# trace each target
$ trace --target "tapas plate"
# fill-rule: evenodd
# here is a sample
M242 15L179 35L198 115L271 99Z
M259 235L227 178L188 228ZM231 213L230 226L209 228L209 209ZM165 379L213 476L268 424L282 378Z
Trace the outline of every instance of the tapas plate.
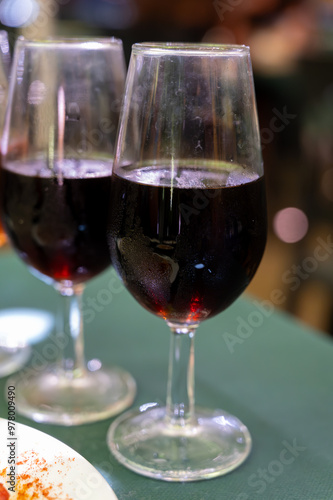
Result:
M109 484L96 468L78 453L60 441L42 432L28 426L15 422L14 427L11 421L0 418L0 500L15 500L28 499L41 500L50 499L73 500L81 499L92 500L100 499L107 500L118 500Z

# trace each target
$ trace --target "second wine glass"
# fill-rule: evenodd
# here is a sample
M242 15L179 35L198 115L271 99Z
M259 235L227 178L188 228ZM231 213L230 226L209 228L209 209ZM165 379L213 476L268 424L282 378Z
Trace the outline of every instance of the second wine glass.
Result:
M200 323L221 312L237 298L250 282L260 262L266 242L266 204L260 142L249 49L241 46L225 46L150 43L133 45L113 171L109 237L109 243L113 263L128 289L142 306L165 320L171 330L171 345L166 407L150 403L119 416L110 428L108 439L111 450L120 462L140 474L169 481L193 481L225 474L242 463L251 450L251 436L245 425L237 418L225 411L194 407L194 336Z
M118 367L93 366L93 370L88 368L84 355L82 297L85 283L109 267L111 263L106 242L107 209L109 201L114 142L125 77L125 66L122 42L114 38L96 39L68 39L26 40L22 38L16 42L8 106L2 143L2 167L1 176L3 224L12 245L33 273L57 290L63 303L61 318L62 323L57 332L58 362L49 365L49 351L45 349L44 363L18 374L12 383L16 388L16 405L19 412L37 421L71 425L94 421L116 414L132 403L135 392L135 382L129 373Z

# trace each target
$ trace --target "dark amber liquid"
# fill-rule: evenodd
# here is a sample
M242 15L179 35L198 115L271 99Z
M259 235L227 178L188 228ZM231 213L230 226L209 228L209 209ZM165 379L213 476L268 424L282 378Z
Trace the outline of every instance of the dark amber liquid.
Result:
M7 242L7 237L0 217L0 248L6 244ZM0 170L1 168L1 152L0 154ZM0 207L1 205L1 198L0 200ZM0 188L0 192L1 194L1 190Z
M120 176L112 174L111 215L109 233L109 244L113 264L129 290L143 307L173 323L196 323L221 312L241 294L253 277L263 255L266 239L266 212L264 178L256 176L236 175L232 183L217 170L210 173L207 180L207 172L196 169L180 172L172 183L163 177L163 172L153 169L149 182L145 182L145 176L141 179L139 170L127 166ZM190 181L194 176L193 189Z
M73 284L81 283L95 276L111 264L106 238L107 218L111 180L111 165L102 169L90 162L83 163L74 169L68 168L61 176L53 174L42 165L32 162L28 164L12 164L3 168L1 174L2 202L2 211L3 223L12 244L24 261L31 267L55 281Z

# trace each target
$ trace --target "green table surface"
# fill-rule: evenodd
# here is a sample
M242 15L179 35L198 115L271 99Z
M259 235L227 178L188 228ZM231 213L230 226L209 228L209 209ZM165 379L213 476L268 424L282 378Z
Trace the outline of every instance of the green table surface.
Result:
M106 443L106 434L112 419L75 427L39 424L17 415L17 421L43 431L61 440L81 454L101 472L114 490L119 500L283 500L333 500L333 341L277 311L271 304L243 295L224 313L202 324L198 331L196 341L196 402L202 406L224 409L236 415L248 426L253 438L253 449L247 461L235 471L219 478L189 483L168 483L139 476L120 465L110 453ZM140 307L123 287L111 268L86 286L84 306L86 323L86 350L88 358L98 358L105 363L116 364L129 370L137 381L138 390L134 406L153 401L165 402L169 340L168 328L163 322ZM12 252L8 250L0 254L0 308L15 307L36 307L54 312L58 298L53 289L36 279ZM8 382L4 377L1 381L0 416L6 417L6 402L3 396Z

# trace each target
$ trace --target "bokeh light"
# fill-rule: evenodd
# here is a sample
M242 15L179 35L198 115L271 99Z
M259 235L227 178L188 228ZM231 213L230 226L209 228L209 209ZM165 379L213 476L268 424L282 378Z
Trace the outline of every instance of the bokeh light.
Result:
M2 0L0 7L0 20L3 25L10 27L18 27L29 24L35 20L39 12L40 7L36 0Z
M309 224L308 219L305 213L301 210L295 207L288 207L277 212L273 220L273 226L275 233L283 242L290 243L294 243L299 241L304 238L308 231Z

